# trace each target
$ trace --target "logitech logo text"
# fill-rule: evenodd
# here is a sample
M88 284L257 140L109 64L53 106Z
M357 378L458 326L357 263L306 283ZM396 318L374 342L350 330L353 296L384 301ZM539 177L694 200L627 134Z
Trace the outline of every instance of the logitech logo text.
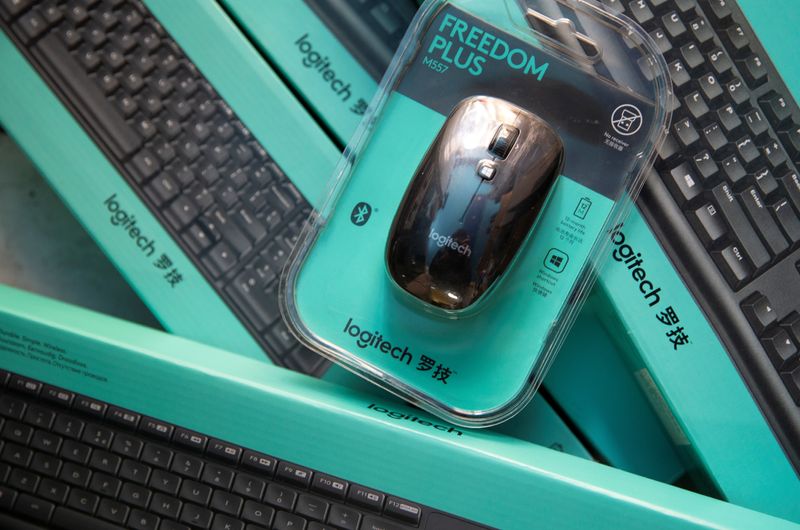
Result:
M429 234L429 239L433 240L439 248L448 248L454 250L460 254L467 257L471 257L471 247L467 244L462 244L455 240L450 236L444 236L437 233L435 229L432 228Z

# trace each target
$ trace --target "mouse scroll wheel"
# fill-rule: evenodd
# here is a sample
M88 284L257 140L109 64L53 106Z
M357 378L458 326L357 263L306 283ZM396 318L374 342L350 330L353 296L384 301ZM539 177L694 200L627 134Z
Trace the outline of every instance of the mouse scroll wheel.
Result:
M502 159L506 159L514 145L520 133L519 129L510 125L502 124L498 129L489 147L489 151L494 155Z

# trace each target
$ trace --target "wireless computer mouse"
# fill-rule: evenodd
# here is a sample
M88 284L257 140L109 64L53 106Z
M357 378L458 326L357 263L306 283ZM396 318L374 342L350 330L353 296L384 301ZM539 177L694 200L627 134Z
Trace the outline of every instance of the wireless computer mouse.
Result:
M563 165L564 147L559 135L541 118L509 102L496 98L480 96L463 100L449 116L413 177L397 210L388 238L385 258L389 275L400 288L425 303L451 314L472 308L502 277L526 241L547 196Z

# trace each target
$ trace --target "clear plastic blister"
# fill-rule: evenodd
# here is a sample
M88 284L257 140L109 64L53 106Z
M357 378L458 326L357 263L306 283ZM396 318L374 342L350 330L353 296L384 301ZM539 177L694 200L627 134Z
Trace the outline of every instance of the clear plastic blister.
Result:
M533 396L593 281L593 266L606 257L610 233L623 219L668 125L670 97L666 65L649 37L633 23L587 0L431 0L423 6L405 37L362 124L344 154L332 180L328 200L309 221L283 275L281 308L294 333L309 347L372 382L458 425L481 427L500 423L520 410Z

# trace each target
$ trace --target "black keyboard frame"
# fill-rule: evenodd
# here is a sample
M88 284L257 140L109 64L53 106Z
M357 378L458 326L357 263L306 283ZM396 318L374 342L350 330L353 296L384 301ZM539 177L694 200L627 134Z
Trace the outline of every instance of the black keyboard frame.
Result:
M367 516L374 521L378 519L390 530L434 529L434 521L446 521L450 530L490 530L486 526L465 520L457 516L337 477L332 476L256 451L188 429L124 408L117 407L112 403L81 394L0 368L0 398L7 395L27 402L26 410L32 403L48 409L57 415L64 414L81 420L86 426L99 425L112 431L114 437L124 434L135 437L144 443L203 460L203 468L210 464L263 481L267 484L276 484L300 495L305 494L322 498L332 506L335 504L359 512L362 521ZM259 496L263 501L235 492L232 486L224 487L205 481L201 478L191 479L173 470L171 464L163 468L148 463L154 469L160 469L181 476L181 481L194 480L210 487L215 491L226 491L269 506L275 510L275 517L282 507L268 501L264 490ZM102 450L129 460L141 462L143 451L136 457L121 455L110 448L86 441L81 434L74 438L59 434L64 440L75 440L92 448L92 452ZM344 490L339 498L332 496L313 480L318 475L344 484ZM354 501L351 492L358 487L381 496L380 505ZM247 453L272 461L269 473L246 463ZM179 430L203 438L202 448L178 441ZM212 453L212 443L220 443L238 452L235 458ZM412 522L413 517L397 511L400 503L419 509L417 523ZM149 421L154 421L168 429L169 434L158 435L144 426ZM101 411L91 413L77 405L82 398L99 405ZM299 480L283 470L285 465L292 469L309 473L307 479ZM42 521L26 519L19 514L0 509L0 515L7 514L33 524L42 524ZM0 410L0 429L11 420L28 425L23 419L10 419ZM88 478L85 488L70 485L70 491L76 488L106 498L92 489ZM120 412L133 415L137 420L125 422L119 419ZM50 396L54 390L70 397L58 400ZM202 508L230 517L227 513L213 510L208 503ZM91 469L91 476L98 471L88 463L79 465ZM47 428L32 426L36 430L53 431L54 426ZM0 437L0 450L10 443ZM160 492L149 485L144 485L153 493ZM371 530L371 526L363 525L359 530ZM114 408L116 420L109 419ZM22 469L13 464L9 464L14 469ZM66 506L66 500L56 506ZM294 506L288 513L296 513ZM191 502L182 498L182 504ZM63 482L60 478L46 477ZM59 453L56 458L63 458Z
M800 306L800 276L795 283L785 281L798 273L794 265L800 262L800 246L796 245L789 253L760 273L740 289L734 291L723 275L663 180L658 175L658 169L666 172L681 160L691 161L690 157L681 158L679 153L678 158L670 157L670 162L659 161L649 176L637 201L637 206L696 301L703 311L721 341L795 470L800 477L800 409L788 392L779 374L770 361L762 344L742 311L741 304L755 293L775 293L770 299L784 315L794 306ZM765 93L774 90L791 100L791 93L779 75L742 11L733 0L727 2L733 11L732 20L749 31L751 51L763 59L769 73L769 81L754 89L749 87L751 108L763 110L759 100ZM708 0L699 0L699 6L708 22L714 20L707 11ZM715 29L716 44L728 53L728 47ZM792 100L794 120L799 123L800 113L796 103ZM745 79L738 71L738 63L733 59L736 76ZM772 136L781 139L769 125Z
M157 207L146 194L143 187L135 185L135 181L120 159L115 154L100 132L95 130L90 119L82 113L79 107L72 103L70 95L61 88L58 81L51 76L45 69L40 67L40 61L27 45L23 43L1 16L0 27L11 40L79 124L116 170L126 185L131 188L146 208L155 218L214 291L224 302L264 352L273 362L313 376L322 376L330 366L330 362L322 357L312 370L303 370L299 363L283 362L292 357L291 353L282 358L272 353L272 347L267 343L236 302L226 291L225 287L234 283L230 280L258 258L258 252L254 249L249 262L240 261L233 270L228 272L219 279L213 278L200 261L200 257L192 251L180 235L167 220L162 210ZM293 222L304 222L310 212L310 206L309 211L304 212L302 208L297 208L294 216L284 219L259 246L266 247L274 238ZM163 26L166 38L175 44L189 63L195 63ZM270 160L278 167L281 177L291 183L291 180L270 155ZM298 342L297 348L305 350L304 355L318 355ZM144 5L151 17L158 23L158 19L149 10L144 3L137 0L129 0ZM208 82L201 69L197 67L198 75ZM221 95L216 93L220 100L225 101ZM239 119L234 112L233 120ZM261 143L253 136L254 142ZM229 281L222 281L227 277Z

